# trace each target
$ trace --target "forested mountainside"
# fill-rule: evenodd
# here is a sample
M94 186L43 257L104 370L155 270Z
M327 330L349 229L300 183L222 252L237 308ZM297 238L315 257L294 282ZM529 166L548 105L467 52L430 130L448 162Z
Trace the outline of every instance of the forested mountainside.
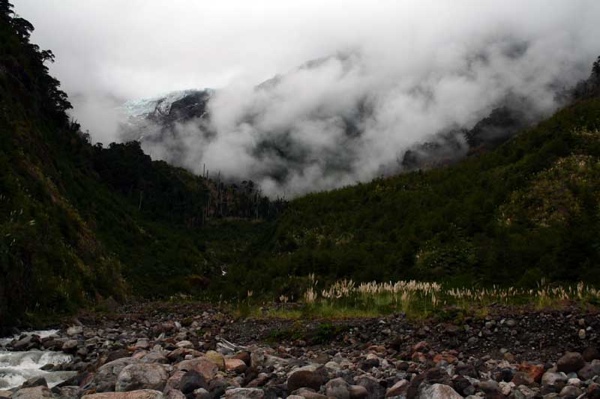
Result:
M106 148L91 144L76 122L70 121L65 111L71 107L66 94L59 89L59 82L48 74L47 62L53 62L53 54L30 42L31 23L12 14L12 6L5 0L0 3L0 185L0 324L5 325L25 320L27 315L69 310L111 296L119 300L128 295L159 296L205 288L213 275L221 275L221 271L244 246L249 231L260 231L264 220L275 216L283 203L275 203L262 196L252 181L237 185L193 175L185 170L172 167L163 162L154 162L142 152L138 143L112 144Z
M75 121L70 121L65 111L71 107L57 80L50 76L46 65L54 55L30 42L31 23L14 15L7 0L0 0L0 285L0 325L23 323L36 314L68 311L110 297L120 300L129 296L164 297L178 293L198 295L206 292L225 298L245 297L247 290L266 293L271 297L300 291L309 272L325 282L344 277L360 281L416 278L461 284L535 284L541 277L548 280L600 282L600 60L594 66L590 78L573 89L573 103L547 120L523 131L494 150L478 151L479 131L515 129L522 123L514 116L515 106L497 110L465 135L473 148L468 158L454 165L378 179L371 182L297 198L289 204L265 198L252 180L235 184L216 174L198 176L163 162L152 161L137 142L93 146ZM434 144L426 157L426 165L444 165L443 155ZM424 150L417 148L412 157L423 156ZM417 168L421 160L404 160ZM181 110L192 106L184 101Z
M574 103L536 126L522 132L495 150L479 155L474 155L455 165L426 171L419 171L328 192L311 194L292 201L277 225L254 250L249 262L232 270L229 277L237 283L255 290L265 289L288 295L298 294L308 274L313 272L320 281L331 281L341 278L352 278L358 281L408 279L426 279L458 284L514 284L533 286L542 279L549 281L575 281L600 282L600 99L597 95L600 79L600 58L589 79L577 87Z

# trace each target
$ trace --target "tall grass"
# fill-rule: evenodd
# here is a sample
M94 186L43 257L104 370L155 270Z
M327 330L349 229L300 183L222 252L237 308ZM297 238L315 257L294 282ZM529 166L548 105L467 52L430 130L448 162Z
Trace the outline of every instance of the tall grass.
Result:
M494 286L488 288L478 287L451 287L440 283L416 281L379 282L357 283L350 279L339 280L328 286L320 287L314 275L309 275L310 284L299 302L292 304L286 296L279 297L279 306L260 313L266 317L279 317L297 319L306 317L325 318L373 317L385 314L401 312L412 318L421 318L430 316L451 307L471 311L477 311L477 314L487 314L487 307L494 305L519 306L532 306L538 309L561 306L567 303L578 303L584 305L600 305L600 290L581 282L574 285L562 285L548 284L543 280L537 283L537 287L532 289Z

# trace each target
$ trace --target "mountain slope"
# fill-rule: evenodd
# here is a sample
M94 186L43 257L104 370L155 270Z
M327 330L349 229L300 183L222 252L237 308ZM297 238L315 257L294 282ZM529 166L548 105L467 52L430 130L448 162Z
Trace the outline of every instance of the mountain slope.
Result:
M53 55L29 42L31 24L13 15L7 0L0 1L0 327L27 321L31 315L64 312L111 296L118 299L131 295L156 297L204 290L213 276L219 276L245 246L248 239L265 224L260 221L277 213L277 206L261 196L255 186L249 183L239 187L195 175L161 162L153 162L140 148L139 143L113 144L104 149L101 145L92 146L75 121L71 122L65 112L70 106L65 93L59 90L59 82L50 76L44 63L52 61Z
M292 201L274 230L256 247L254 259L230 274L232 281L259 290L258 281L273 283L266 289L281 290L290 276L304 276L313 272L323 281L345 278L358 280L429 279L467 283L531 285L543 278L548 280L600 282L600 99L592 98L579 101L557 113L551 118L520 134L494 151L471 157L454 166L375 180L370 183L306 196Z

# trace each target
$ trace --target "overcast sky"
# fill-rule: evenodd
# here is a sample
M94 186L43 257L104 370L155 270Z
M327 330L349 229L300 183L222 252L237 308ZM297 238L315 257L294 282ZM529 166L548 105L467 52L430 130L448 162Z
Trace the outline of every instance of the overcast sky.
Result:
M151 97L176 90L205 87L219 89L224 93L211 106L220 138L230 137L225 142L200 143L205 153L209 144L221 150L205 156L220 169L245 172L252 169L251 162L221 165L219 159L252 155L248 149L263 126L290 126L304 137L314 137L309 145L319 150L340 144L331 138L344 134L335 126L308 118L324 109L328 120L350 109L366 96L374 101L374 118L365 125L365 140L359 148L372 148L344 179L332 178L337 183L372 178L400 149L450 123L469 125L509 92L522 92L539 100L538 108L551 110L553 105L548 85L570 84L588 75L592 61L600 54L600 1L592 0L175 0L13 0L16 12L34 24L33 41L55 53L57 62L49 67L75 105L74 115L96 142L117 140L115 107L127 100ZM331 63L314 70L315 74L293 73L295 67L313 59L343 51L361 55L346 66ZM256 97L249 88L279 73L292 73L273 97ZM236 118L250 109L263 115L261 126L252 126L250 133ZM524 43L525 54L517 60L507 56L507 48ZM431 93L426 99L414 97L414 85L421 85ZM239 141L243 131L250 137L232 150L231 141ZM293 120L280 113L283 103ZM373 155L384 159L371 166ZM206 159L194 156L194 166ZM485 62L472 63L485 53ZM304 184L311 187L315 180L310 178ZM328 141L321 132L331 131ZM321 181L325 189L333 184ZM306 178L305 168L299 177Z
M118 99L133 99L181 89L210 87L217 88L241 81L257 83L277 73L284 72L308 60L351 48L361 47L380 56L383 64L386 58L410 58L416 56L429 56L418 47L441 47L452 43L456 37L467 38L511 26L516 34L559 30L576 35L586 33L588 41L597 40L600 15L600 2L573 0L517 0L417 1L403 0L114 0L13 0L16 12L32 22L36 29L32 38L43 48L51 49L56 54L56 62L51 69L76 105L83 105L81 96L109 96Z

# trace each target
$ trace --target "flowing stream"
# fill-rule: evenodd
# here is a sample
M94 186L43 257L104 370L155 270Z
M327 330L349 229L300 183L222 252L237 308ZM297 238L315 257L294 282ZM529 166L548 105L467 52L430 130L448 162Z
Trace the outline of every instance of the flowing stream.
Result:
M76 373L72 371L46 371L41 369L44 365L51 364L56 365L70 362L72 358L70 355L60 352L34 350L21 352L14 352L5 350L6 345L14 339L12 338L4 338L0 340L0 390L12 389L18 387L27 380L34 377L44 377L50 388L75 375ZM46 331L34 331L26 334L36 334L43 338L55 334L58 330L48 330Z

